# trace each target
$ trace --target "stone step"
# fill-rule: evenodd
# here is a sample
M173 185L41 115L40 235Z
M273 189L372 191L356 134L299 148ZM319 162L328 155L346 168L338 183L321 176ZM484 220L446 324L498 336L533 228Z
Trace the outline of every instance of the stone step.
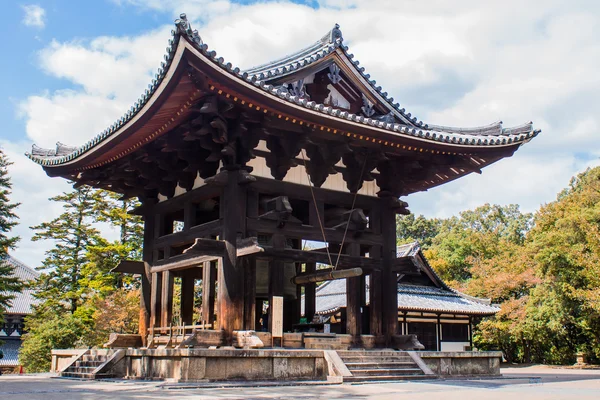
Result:
M340 356L345 355L361 355L382 356L391 355L408 356L408 353L404 351L384 350L366 350L363 349L359 350L349 350L339 351L338 353Z
M83 379L102 379L113 378L114 376L113 374L103 373L96 374L88 373L65 372L64 372L63 372L59 375L62 377L70 378Z
M387 369L359 369L351 370L352 376L393 376L416 375L422 375L423 373L420 368L389 368Z
M105 361L76 361L75 364L76 367L97 367L105 363Z
M70 367L64 372L73 373L91 373L97 368L95 367Z
M340 357L344 363L356 363L365 362L372 363L393 362L415 362L409 357L372 357L350 356L344 356Z
M415 380L421 380L434 379L438 378L434 375L375 375L371 376L357 376L345 377L343 378L344 382L352 383L353 382L357 382L390 381Z
M418 366L413 362L379 362L375 361L373 362L350 362L345 364L350 370L357 369L377 369L400 368L414 368Z
M81 361L101 361L103 362L107 360L107 356L103 356L86 355L82 356Z

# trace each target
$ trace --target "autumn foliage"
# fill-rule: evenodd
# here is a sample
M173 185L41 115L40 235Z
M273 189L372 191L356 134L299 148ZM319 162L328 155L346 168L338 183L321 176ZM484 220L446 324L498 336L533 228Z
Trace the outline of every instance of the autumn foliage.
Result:
M600 357L600 168L594 168L579 175L557 197L556 201L544 205L534 214L521 213L517 205L501 206L488 204L448 219L428 219L412 216L400 218L398 236L402 243L418 238L424 243L425 253L433 267L452 287L474 296L489 298L502 309L495 317L485 319L479 323L474 338L479 349L500 349L509 362L565 364L573 363L577 352L586 353L592 361ZM420 232L428 233L418 237Z

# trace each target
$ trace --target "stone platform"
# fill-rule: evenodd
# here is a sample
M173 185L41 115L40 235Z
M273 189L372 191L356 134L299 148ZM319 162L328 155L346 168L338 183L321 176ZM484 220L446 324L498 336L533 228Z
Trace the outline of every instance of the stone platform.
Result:
M327 381L341 383L345 381L429 379L450 376L499 376L500 352L451 352L395 351L391 349L365 350L281 349L209 349L193 348L171 349L142 349L130 348L114 350L85 350L85 354L77 350L53 351L53 368L63 376L90 379L97 379L108 376L135 380L167 380L177 382L238 381Z

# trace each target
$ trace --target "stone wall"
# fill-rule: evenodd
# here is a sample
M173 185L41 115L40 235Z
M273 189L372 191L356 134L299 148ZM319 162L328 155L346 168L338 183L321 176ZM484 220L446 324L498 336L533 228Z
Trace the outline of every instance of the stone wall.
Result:
M55 349L51 351L52 360L51 358L51 368L50 372L59 372L66 368L73 362L82 354L88 350L84 349Z
M416 351L415 353L419 355L427 366L437 375L442 377L447 376L495 376L500 375L500 364L502 352L444 352Z
M328 373L323 351L289 350L246 350L174 349L128 349L124 361L124 378L135 379L173 379L179 381L218 380L326 380Z

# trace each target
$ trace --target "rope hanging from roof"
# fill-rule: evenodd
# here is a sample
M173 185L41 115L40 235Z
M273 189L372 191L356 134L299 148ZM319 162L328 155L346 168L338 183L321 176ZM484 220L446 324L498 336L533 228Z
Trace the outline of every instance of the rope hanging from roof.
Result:
M353 268L341 271L337 271L343 248L346 239L350 221L354 210L358 194L359 188L355 189L351 208L346 225L336 260L334 265L328 245L326 248L329 263L333 268L326 271L319 271L312 273L300 274L291 279L293 284L302 284L361 276L363 272L361 268ZM324 242L328 244L325 231L318 207L314 190L308 171L305 150L301 148L301 154L309 186L319 225ZM368 153L364 158L358 182L362 182L363 177L368 158Z

